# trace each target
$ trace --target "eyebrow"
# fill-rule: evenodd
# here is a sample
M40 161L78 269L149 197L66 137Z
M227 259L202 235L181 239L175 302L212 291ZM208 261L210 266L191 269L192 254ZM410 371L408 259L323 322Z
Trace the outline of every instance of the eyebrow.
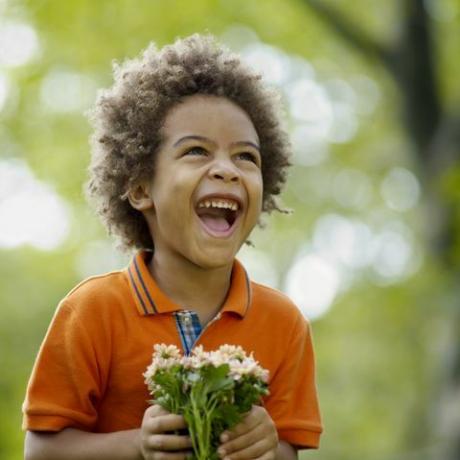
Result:
M191 140L197 140L205 142L211 144L215 145L215 142L210 139L203 136L195 135L188 135L181 138L177 141L175 142L173 146L176 147L186 141ZM231 146L250 146L254 148L260 152L260 147L256 144L250 141L237 141L239 142L235 142L231 143Z

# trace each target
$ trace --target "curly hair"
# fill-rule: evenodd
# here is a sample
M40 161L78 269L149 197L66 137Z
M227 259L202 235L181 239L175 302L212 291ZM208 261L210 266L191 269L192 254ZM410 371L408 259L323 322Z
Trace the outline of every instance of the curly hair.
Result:
M162 141L162 126L168 111L186 97L196 94L212 95L229 99L242 108L249 116L259 137L262 155L263 201L262 210L269 213L274 210L283 211L278 207L275 196L279 195L286 180L286 172L289 165L290 145L279 116L280 105L277 93L262 83L261 77L242 62L239 56L226 49L210 35L195 34L177 41L158 50L152 42L137 59L128 60L121 64L113 63L114 83L111 88L100 91L93 108L88 114L94 129L91 139L92 157L86 189L87 197L94 205L109 233L119 238L124 249L153 249L154 244L146 221L142 213L132 207L126 197L128 190L141 181L154 177L155 156Z

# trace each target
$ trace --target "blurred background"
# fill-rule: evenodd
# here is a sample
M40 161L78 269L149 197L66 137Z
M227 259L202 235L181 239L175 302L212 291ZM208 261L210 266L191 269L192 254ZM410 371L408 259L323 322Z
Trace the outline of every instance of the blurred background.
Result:
M286 111L284 115L294 147L294 165L282 202L295 213L266 218L266 229L254 231L252 247L244 247L240 256L255 279L287 292L312 322L317 358L317 377L325 428L320 451L302 453L302 458L329 460L459 460L460 454L460 6L458 0L219 0L71 0L0 1L0 459L22 459L21 405L34 358L58 302L81 278L124 266L130 258L118 252L82 196L89 158L88 137L90 130L84 114L94 100L97 89L111 85L111 61L136 56L152 39L160 46L195 32L212 32L263 74L267 82L281 91Z

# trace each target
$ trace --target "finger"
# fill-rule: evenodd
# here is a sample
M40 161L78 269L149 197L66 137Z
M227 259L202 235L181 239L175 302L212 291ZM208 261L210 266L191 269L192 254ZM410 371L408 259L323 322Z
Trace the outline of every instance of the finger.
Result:
M251 410L247 413L243 420L233 428L231 430L227 430L222 433L220 437L221 442L226 442L235 438L249 431L258 425L263 415L259 410L260 409L265 410L257 406L253 406Z
M276 458L276 452L272 450L268 452L267 452L263 455L262 456L257 458L256 460L275 460Z
M259 424L256 428L237 437L236 437L229 441L220 445L218 450L221 456L228 455L246 448L254 444L260 440L265 440L266 438L264 431L264 427Z
M235 451L230 453L220 454L221 449L220 447L218 451L220 456L225 460L229 460L250 459L248 458L254 459L264 455L272 449L274 449L264 440L260 440L240 450Z
M169 452L153 452L144 456L144 460L187 460L192 457L192 453L191 451L189 452L177 452L173 453Z
M150 450L161 451L177 451L189 449L193 446L189 436L173 435L155 434L147 437L144 443L145 447Z
M183 416L175 414L168 414L154 417L146 420L145 425L148 431L153 434L159 434L171 431L179 430L188 427Z
M155 404L148 407L145 412L146 415L154 417L154 416L163 415L169 414L169 412L161 406L157 404Z

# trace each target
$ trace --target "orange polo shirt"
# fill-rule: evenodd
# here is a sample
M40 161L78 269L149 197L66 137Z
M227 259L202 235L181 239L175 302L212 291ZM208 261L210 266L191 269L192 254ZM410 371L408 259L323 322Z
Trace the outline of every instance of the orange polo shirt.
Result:
M148 252L138 252L127 269L87 279L74 288L61 302L55 314L39 352L31 375L23 408L23 429L35 431L58 431L68 427L95 432L109 432L139 428L150 398L142 375L151 361L154 343L173 344L182 349L174 314L183 308L173 303L157 286L147 267ZM315 369L310 327L295 305L282 293L250 281L242 265L235 260L227 298L217 318L206 326L195 345L203 345L205 350L214 350L224 343L242 346L248 353L252 352L263 367L269 370L269 394L264 401L265 407L276 424L281 439L300 447L317 448L322 430L315 384Z

